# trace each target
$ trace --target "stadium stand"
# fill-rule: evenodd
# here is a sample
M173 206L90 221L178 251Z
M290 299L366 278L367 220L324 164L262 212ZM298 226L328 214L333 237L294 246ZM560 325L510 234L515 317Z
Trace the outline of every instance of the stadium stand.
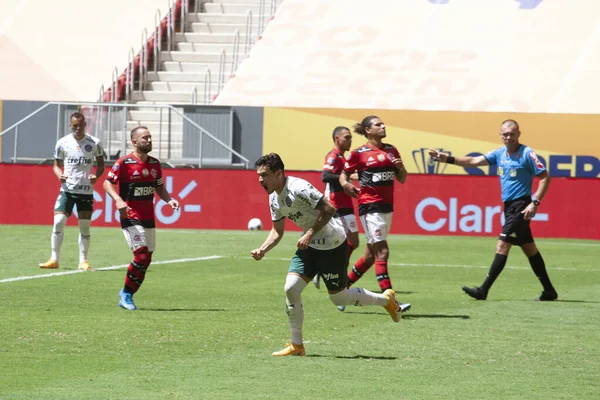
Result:
M364 0L334 0L318 2L285 0L248 58L219 95L215 103L225 105L474 111L510 111L566 113L599 113L600 105L594 98L600 90L600 80L596 79L600 67L600 2L585 0L571 8L564 2L532 0L444 0L397 0L368 2L368 12ZM582 7L589 11L582 14Z

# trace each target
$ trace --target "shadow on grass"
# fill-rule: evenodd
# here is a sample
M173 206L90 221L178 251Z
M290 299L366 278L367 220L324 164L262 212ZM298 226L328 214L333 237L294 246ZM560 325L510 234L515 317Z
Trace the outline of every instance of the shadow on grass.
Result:
M559 299L554 301L555 302L562 302L579 303L600 303L600 301L595 301L577 300L563 300Z
M378 360L396 360L399 358L395 357L375 356L358 355L352 356L343 356L327 355L313 354L309 354L305 357L326 358L349 359L349 360L354 359Z
M436 314L412 314L408 313L402 315L402 319L422 318L426 319L430 318L435 319L470 319L470 315L458 315Z
M408 319L415 318L413 319L422 318L428 318L435 319L433 318L446 319L470 319L470 315L459 315L437 314L415 314L408 312L402 314L402 319ZM355 311L346 309L347 313L350 314L378 315L387 315L381 312Z
M506 300L498 300L500 301L515 302L536 303L583 303L596 304L600 303L600 301L577 300L561 299L559 299L551 301L540 301L532 300L518 299L510 300L504 299Z
M227 310L220 308L142 308L138 310L140 311L144 311L165 312L224 312Z

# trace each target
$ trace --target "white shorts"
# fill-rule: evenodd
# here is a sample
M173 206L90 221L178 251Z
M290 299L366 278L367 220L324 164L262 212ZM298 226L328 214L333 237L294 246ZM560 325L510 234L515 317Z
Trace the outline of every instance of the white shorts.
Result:
M388 213L372 213L366 214L360 217L364 229L366 234L367 244L373 244L378 242L387 241L387 237L391 226L393 212Z
M140 225L133 225L122 229L124 235L128 245L132 251L134 251L141 247L147 246L149 252L153 252L156 247L156 235L155 228L145 228Z
M357 217L353 214L347 214L349 215L340 216L336 217L340 222L344 228L345 232L348 233L353 233L358 232L358 228L356 218Z

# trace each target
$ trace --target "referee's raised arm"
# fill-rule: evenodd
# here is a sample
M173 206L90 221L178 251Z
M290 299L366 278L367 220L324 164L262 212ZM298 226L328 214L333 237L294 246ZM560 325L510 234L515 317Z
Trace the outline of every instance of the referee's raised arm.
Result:
M429 155L432 160L450 164L454 164L463 167L469 167L486 166L491 164L483 155L475 157L466 156L464 157L458 157L450 156L437 150L433 149L429 149Z

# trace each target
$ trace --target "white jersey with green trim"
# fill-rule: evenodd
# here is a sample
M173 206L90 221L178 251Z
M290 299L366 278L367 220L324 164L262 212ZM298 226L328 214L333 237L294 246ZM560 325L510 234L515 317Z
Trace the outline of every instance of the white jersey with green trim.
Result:
M66 182L61 185L61 191L78 194L93 194L93 186L89 180L94 164L94 160L104 155L99 139L86 134L82 140L76 140L73 134L68 134L57 141L54 154L54 159L63 161L64 168L63 173L67 178Z
M315 208L323 196L321 192L315 188L306 180L289 176L286 180L284 188L280 195L275 192L270 194L270 205L272 220L277 221L285 217L289 218L305 232L313 226L320 213ZM336 248L342 244L346 239L345 230L338 218L331 218L327 225L319 231L315 233L311 240L310 247L320 250L327 250Z

